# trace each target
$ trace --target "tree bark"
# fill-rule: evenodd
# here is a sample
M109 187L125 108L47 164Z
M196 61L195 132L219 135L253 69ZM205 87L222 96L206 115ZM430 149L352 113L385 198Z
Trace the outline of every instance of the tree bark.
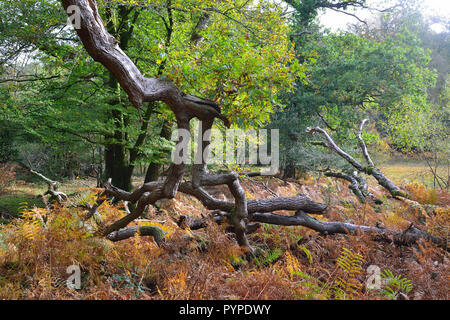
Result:
M106 141L111 140L105 146L105 178L111 178L113 184L125 190L132 190L131 178L134 167L129 164L127 160L126 137L124 136L123 129L125 127L124 118L124 114L120 111L114 109L108 112L109 119L112 119L114 134L105 136ZM116 29L113 23L112 14L110 8L106 9L106 13L109 18L106 27L107 32L113 35L115 39L120 39L120 47L124 50L128 49L128 45L132 35L133 27L130 23L130 16L132 9L120 4L118 7L118 17L120 28ZM113 107L122 103L116 96L118 82L111 71L109 73L109 79L107 83L111 91L114 96L109 103ZM137 12L134 18L136 21L138 13Z
M249 219L254 222L267 223L278 225L291 226L295 225L300 226L304 226L319 232L324 235L341 234L351 234L355 235L365 233L373 235L374 240L378 240L385 241L399 245L411 245L422 239L431 241L438 246L443 248L448 251L448 241L434 236L415 227L411 224L402 232L379 228L340 222L329 222L321 221L309 216L304 211L297 211L295 215L287 216L270 213L255 213L250 215Z
M350 182L349 188L357 197L361 203L365 203L366 199L366 198L362 191L358 181L356 178L348 174L346 174L342 172L334 172L328 171L323 174L328 177L333 177L346 180Z
M134 226L116 231L115 231L107 235L107 239L108 239L114 242L124 240L134 236L138 233L141 236L151 236L154 238L155 242L159 244L164 239L165 235L164 231L160 228L156 226Z

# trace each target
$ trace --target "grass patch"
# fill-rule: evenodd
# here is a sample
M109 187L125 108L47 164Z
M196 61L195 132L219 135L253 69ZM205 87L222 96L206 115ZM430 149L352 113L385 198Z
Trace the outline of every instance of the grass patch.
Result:
M41 198L36 198L36 196L32 194L25 194L21 193L19 194L15 193L11 193L0 196L0 213L5 212L12 216L17 217L20 212L20 208L23 208L25 205L29 207L35 206L44 208L44 204Z
M413 162L394 162L378 166L382 172L390 179L397 183L414 182L420 182L429 188L433 188L438 186L433 186L433 176L429 168L425 163ZM445 177L447 176L447 168L443 166L438 168L438 175Z

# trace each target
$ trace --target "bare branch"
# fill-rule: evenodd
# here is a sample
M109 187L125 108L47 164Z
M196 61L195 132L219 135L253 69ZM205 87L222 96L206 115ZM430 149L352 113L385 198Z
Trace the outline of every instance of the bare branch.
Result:
M313 134L318 132L319 133L323 134L327 141L326 147L334 151L347 161L354 167L359 171L363 171L364 167L356 160L348 154L341 149L333 140L328 134L325 130L319 127L315 127L313 128L307 128L306 131L307 134Z
M375 167L375 166L369 155L366 145L363 139L362 140L362 135L363 125L364 127L365 123L369 121L368 119L363 119L360 124L359 127L358 132L358 136L359 144L362 150L362 152L366 160L371 167Z
M329 7L328 8L328 9L333 10L333 11L345 14L355 18L360 22L366 25L366 26L368 25L367 22L359 18L358 16L347 11L340 10L335 8Z
M353 176L346 174L342 172L334 172L328 171L323 174L328 177L333 177L346 180L350 182L349 188L357 197L361 203L365 203L365 196L361 190L358 181Z
M363 165L341 149L333 140L328 134L325 130L319 127L312 128L307 128L306 131L308 134L321 133L325 138L327 142L321 145L326 147L335 152L350 163L357 171L367 173L365 174L371 175L377 180L380 185L390 192L393 197L402 197L406 198L409 196L386 177L379 169L374 166L369 165L368 167L364 167ZM373 164L373 162L371 161L366 148L364 149L367 154L367 161ZM360 126L360 130L362 130L362 126L365 122L364 120Z

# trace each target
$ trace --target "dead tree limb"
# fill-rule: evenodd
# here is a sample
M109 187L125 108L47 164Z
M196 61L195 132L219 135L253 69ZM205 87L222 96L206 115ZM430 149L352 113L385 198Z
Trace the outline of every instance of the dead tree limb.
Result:
M295 215L288 216L270 213L254 213L249 216L250 221L279 225L290 226L294 225L306 227L325 235L338 234L351 234L355 235L363 233L372 234L375 240L380 240L399 245L411 245L422 239L431 241L438 246L448 250L448 241L437 237L415 227L411 224L402 232L379 228L340 222L327 222L318 220L308 215L302 211L297 211Z
M199 219L193 219L185 215L181 215L178 220L177 223L178 226L183 229L189 228L191 230L196 230L208 227L210 220L220 225L223 221L227 219L227 212L217 213L221 211L214 211L207 217L203 217ZM254 223L252 224L246 224L245 234L250 234L256 232L261 225L258 223ZM235 233L235 230L233 226L228 226L226 230L231 233Z
M342 172L325 171L324 175L328 177L333 177L345 180L350 182L349 188L357 197L361 203L365 203L367 198L371 199L377 204L382 204L383 202L368 191L368 185L365 179L360 175L358 175L356 171L351 174L349 174Z
M365 203L366 199L366 198L361 189L362 188L356 178L350 175L343 172L337 172L327 171L323 174L328 177L333 177L345 180L350 182L349 188L357 197L361 203Z
M367 147L362 137L362 135L363 127L368 120L369 119L363 119L360 124L358 130L358 135L357 135L359 142L360 147L365 158L370 167L375 167L375 166L368 152Z
M48 187L47 191L37 197L42 197L44 204L48 207L49 207L52 201L57 201L58 204L62 204L64 202L68 200L68 196L65 193L57 191L57 190L61 183L57 181L54 181L48 178L42 174L32 169L31 163L29 166L28 166L23 163L20 163L20 165L28 170L33 174L37 176L41 179L46 183ZM47 199L46 195L50 197Z
M134 236L138 233L141 236L152 236L157 244L161 243L165 236L165 232L160 228L156 226L134 226L112 232L107 235L106 238L114 242L124 240Z
M326 141L320 144L336 153L344 159L350 164L358 171L374 177L378 182L382 186L395 198L401 197L408 198L407 193L402 190L396 185L392 182L377 168L374 165L367 150L366 144L362 138L362 131L364 124L369 120L364 119L359 126L358 135L359 144L365 159L367 163L367 165L362 164L340 148L328 134L325 130L319 127L307 128L306 132L309 134L320 133L324 136Z

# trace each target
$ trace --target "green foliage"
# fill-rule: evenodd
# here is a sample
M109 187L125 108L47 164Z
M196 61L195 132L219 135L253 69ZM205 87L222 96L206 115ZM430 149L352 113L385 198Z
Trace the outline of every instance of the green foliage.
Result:
M301 246L301 244L299 247L305 254L310 264L312 264L313 260L311 253L305 246Z
M71 195L71 204L75 207L83 207L87 205L88 204L94 203L97 197L97 193L89 190L85 190L75 194Z
M397 298L400 293L407 294L412 290L413 286L410 280L405 277L400 276L402 275L394 276L391 270L387 269L380 274L384 282L384 286L382 294L393 300Z
M421 134L432 116L432 109L427 99L429 90L435 85L436 72L429 67L431 60L431 51L421 42L420 33L405 23L401 23L395 32L380 31L374 27L365 32L359 31L333 34L326 30L320 31L312 25L307 29L302 23L294 22L293 31L303 35L295 37L295 44L300 61L308 64L307 82L297 81L293 94L284 95L286 108L277 110L272 117L270 128L280 128L281 149L281 162L283 167L294 166L301 171L331 167L344 169L347 165L333 153L323 153L319 146L309 145L312 138L304 133L306 127L320 126L326 129L332 134L335 141L353 156L360 157L358 149L353 149L356 144L355 127L363 118L371 118L376 125L364 133L369 148L380 140L380 136L389 138L394 146L418 145L420 139L424 139L425 135ZM312 54L314 58L307 62L304 57Z
M8 122L2 121L0 117L0 163L2 163L14 160L17 156L17 151L14 145L14 129L10 126Z
M259 125L268 121L273 106L277 103L279 93L290 88L296 78L305 72L304 66L300 66L294 58L294 52L288 37L289 30L280 7L268 1L232 1L216 2L202 1L200 6L198 1L183 1L183 9L190 8L196 14L208 11L209 21L207 28L201 32L202 40L189 46L191 34L185 30L192 30L198 21L194 20L174 30L171 45L167 50L165 75L186 91L217 101L223 106L223 111L235 124L242 126Z
M13 216L13 217L17 217L20 213L24 206L24 205L33 207L34 206L41 208L45 207L43 201L42 203L42 198L38 198L34 195L20 194L7 194L0 196L0 211L3 211Z
M128 273L130 274L114 274L109 278L109 282L110 282L113 289L112 290L118 293L118 290L128 288L132 290L136 293L136 297L139 298L142 293L149 289L142 282L142 276L133 272Z
M283 255L283 251L279 248L273 248L275 249L271 249L266 253L263 254L265 255L255 257L255 261L258 266L261 267L265 267L274 263L280 259Z
M312 22L317 16L320 11L326 8L330 8L334 9L343 10L354 7L364 7L366 2L365 0L286 0L284 1L295 9L294 18L298 24L300 24L305 27L312 23Z
M339 256L336 261L338 268L343 272L343 276L338 277L335 284L335 293L338 298L344 298L348 296L358 295L362 287L362 283L358 280L358 276L361 275L363 270L361 265L365 262L364 257L350 249L343 248Z
M164 163L172 146L167 137L163 137L161 128L174 122L173 115L167 107L159 104L146 105L143 110L137 110L129 103L125 93L104 68L89 57L72 29L60 27L66 19L58 1L35 0L2 3L1 8L5 13L0 40L1 48L10 46L1 64L0 85L0 119L8 120L20 127L25 133L44 145L48 154L72 161L64 158L68 150L73 154L91 155L86 151L92 151L93 162L99 163L104 155L102 148L113 153L114 164L106 162L106 175L126 175L140 162ZM109 32L119 40L121 47L137 65L144 75L169 78L186 92L217 101L235 126L257 126L267 122L274 106L280 104L279 94L292 88L295 79L304 77L306 68L296 60L289 36L289 28L280 6L268 1L170 1L170 6L164 1L98 1L100 12ZM208 17L208 24L196 31L196 26L204 15ZM31 12L30 16L18 15L13 12ZM28 63L22 64L16 59L19 55ZM192 40L194 32L198 32L199 41ZM119 182L113 176L113 183Z

